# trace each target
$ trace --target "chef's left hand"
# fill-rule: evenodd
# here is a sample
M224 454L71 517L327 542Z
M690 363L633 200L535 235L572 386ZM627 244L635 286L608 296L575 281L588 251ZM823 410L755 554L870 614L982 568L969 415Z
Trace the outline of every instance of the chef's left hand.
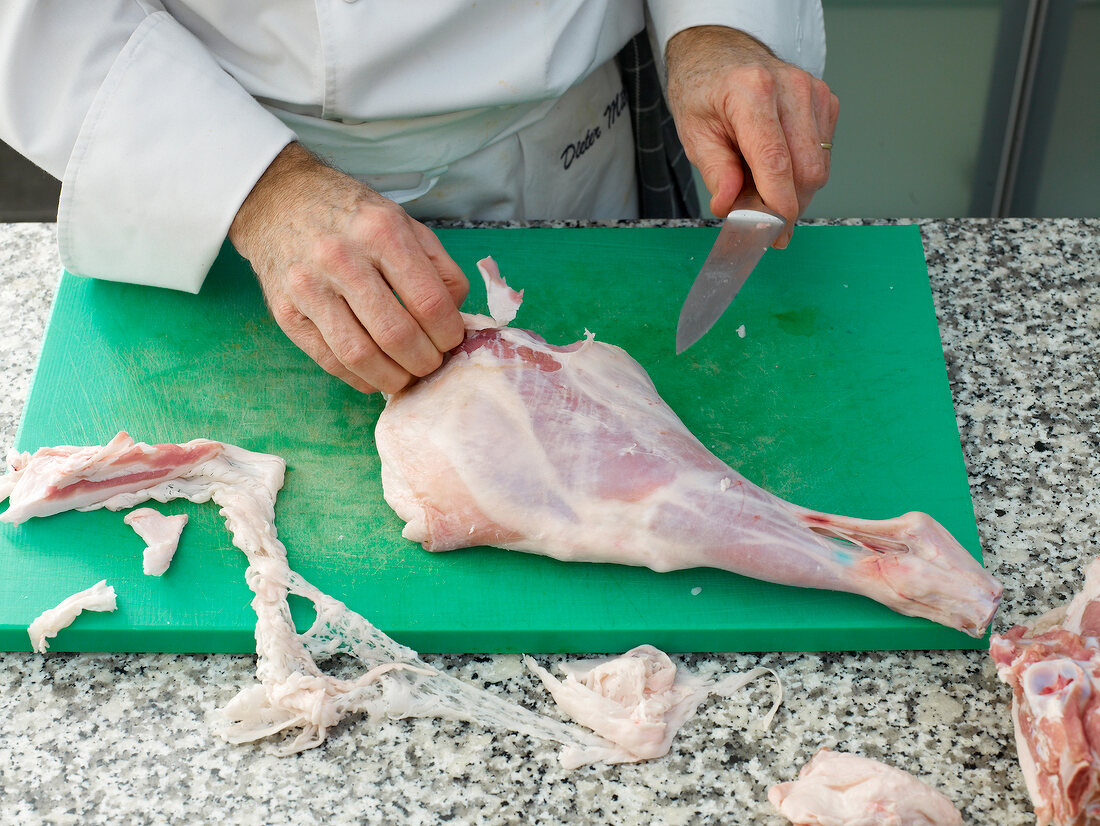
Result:
M680 31L666 45L669 105L688 158L698 168L711 195L710 210L719 217L728 214L749 173L764 203L787 219L787 227L773 245L782 249L789 242L795 220L829 178L830 152L820 144L832 142L840 104L825 82L775 56L768 48L743 31L719 26L701 26Z

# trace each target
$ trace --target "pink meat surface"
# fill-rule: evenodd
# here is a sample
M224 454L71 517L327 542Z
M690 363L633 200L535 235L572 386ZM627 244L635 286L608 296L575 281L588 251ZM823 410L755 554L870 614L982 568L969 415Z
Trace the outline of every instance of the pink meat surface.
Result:
M1013 688L1012 712L1019 762L1036 814L1037 826L1081 826L1100 822L1100 639L1100 559L1090 564L1083 589L1065 609L1057 609L1040 618L1032 627L1018 625L992 638L990 651L1000 678Z
M138 536L148 544L143 553L143 574L155 576L160 576L167 570L176 551L181 533L189 518L186 514L166 516L151 508L139 508L124 516L124 522L132 527Z
M391 397L376 426L386 501L406 523L403 535L434 552L482 544L547 555L563 560L614 562L665 571L706 566L787 585L847 591L870 597L903 614L920 616L981 637L1000 601L1001 585L929 515L913 512L882 522L825 514L790 504L754 485L707 450L664 403L644 369L621 348L587 338L566 346L550 345L533 332L504 326L505 320L470 315L466 339L436 372ZM491 292L499 295L503 283L488 259L479 265Z
M822 749L802 769L797 780L775 785L769 791L768 798L787 819L798 826L961 826L961 816L953 804L943 794L906 772L865 757Z
M32 454L16 454L8 460L12 470L0 485L0 493L8 495L9 507L0 517L0 521L18 524L30 518L48 516L68 510L92 509L111 496L151 488L164 481L182 476L218 455L222 448L222 444L201 438L181 445L173 444L151 445L136 442L125 432L120 432L107 445L86 447L68 446L44 447Z

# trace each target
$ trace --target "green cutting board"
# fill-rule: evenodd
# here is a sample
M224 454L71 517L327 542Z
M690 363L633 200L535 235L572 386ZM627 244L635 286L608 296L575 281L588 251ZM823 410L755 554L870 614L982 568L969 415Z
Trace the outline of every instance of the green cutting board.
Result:
M359 394L326 374L285 339L268 315L247 264L226 248L197 295L63 275L17 441L19 450L58 444L103 444L120 430L149 443L211 438L282 456L289 464L276 519L293 568L403 643L425 652L614 651L649 642L669 651L835 650L982 647L984 643L924 620L904 617L860 596L772 585L707 568L660 574L617 565L569 563L486 547L434 555L401 538L402 524L384 502L373 430L383 400ZM978 558L980 548L918 228L913 226L800 227L788 251L770 251L715 328L682 356L673 355L678 310L718 231L714 228L468 229L439 231L443 244L472 280L466 309L482 311L485 296L474 263L490 253L525 301L516 322L559 344L575 341L589 328L599 339L621 345L647 368L661 394L706 445L750 479L784 498L815 509L877 519L919 509L933 514ZM215 506L176 501L156 508L191 516L171 568L160 578L142 575L142 542L117 512L70 513L0 528L0 648L29 650L28 622L66 596L105 578L118 592L118 610L111 614L85 613L51 643L51 651L254 651L244 556L233 545ZM309 626L312 608L302 600L291 606L300 629Z

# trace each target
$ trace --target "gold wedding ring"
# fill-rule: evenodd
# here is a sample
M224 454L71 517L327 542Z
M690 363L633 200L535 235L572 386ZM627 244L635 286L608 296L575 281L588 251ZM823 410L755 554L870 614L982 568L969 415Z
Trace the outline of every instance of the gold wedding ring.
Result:
M820 147L825 150L830 150L834 147L832 142L820 142Z

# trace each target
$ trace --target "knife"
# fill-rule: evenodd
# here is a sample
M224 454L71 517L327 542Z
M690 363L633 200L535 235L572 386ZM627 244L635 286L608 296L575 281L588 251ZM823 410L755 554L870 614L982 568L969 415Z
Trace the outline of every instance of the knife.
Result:
M679 317L676 335L676 355L680 354L697 341L709 330L729 305L769 246L776 240L786 224L786 219L764 206L763 201L754 190L738 198L723 223L717 239L687 295Z

